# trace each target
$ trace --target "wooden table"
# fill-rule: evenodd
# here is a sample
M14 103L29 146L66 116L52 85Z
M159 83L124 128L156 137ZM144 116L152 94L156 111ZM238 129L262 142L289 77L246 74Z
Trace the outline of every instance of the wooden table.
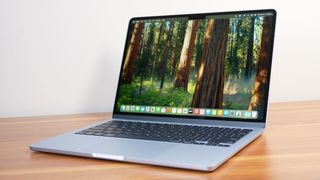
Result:
M267 129L263 135L237 154L231 159L215 171L210 173L137 164L110 161L35 152L29 150L28 145L32 143L66 131L76 129L106 118L110 117L110 113L33 117L11 118L0 118L0 179L72 179L131 179L174 179L178 178L185 179L222 179L226 178L233 179L320 179L320 101L307 101L309 102L276 103L270 105Z

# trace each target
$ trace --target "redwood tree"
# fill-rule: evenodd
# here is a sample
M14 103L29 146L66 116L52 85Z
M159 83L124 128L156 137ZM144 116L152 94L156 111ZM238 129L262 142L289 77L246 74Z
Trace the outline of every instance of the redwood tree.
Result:
M139 47L141 39L142 31L143 31L144 25L143 23L137 23L139 22L135 23L133 32L131 38L129 46L128 45L125 61L123 68L123 73L121 78L123 83L126 84L130 84L132 81L133 71L134 65L138 55L139 51Z
M197 80L196 87L193 98L191 106L193 107L210 108L222 108L223 97L224 77L224 63L226 55L227 44L229 27L229 19L216 19L213 23L211 30L212 31L208 46L204 51L205 55L204 56L203 62L201 62Z
M206 55L208 52L208 46L211 40L212 33L214 21L215 20L211 19L209 20L208 20L205 32L205 36L203 44L203 49L199 65L197 77L197 82L198 82L195 87L195 92L198 91L200 91L201 83L200 79L202 78L204 66ZM193 100L195 100L199 97L195 97L195 94L193 97Z
M263 26L261 44L261 49L260 51L258 64L256 78L254 83L254 87L252 93L252 97L249 105L248 110L256 110L260 111L263 110L264 104L264 100L267 92L267 83L269 72L270 74L269 70L271 63L271 53L270 53L272 46L271 48L272 22L272 18L268 16L265 16L263 22Z
M178 23L177 32L176 36L174 40L174 46L172 50L172 54L171 59L172 60L171 67L170 77L173 82L174 80L177 68L177 64L181 55L181 51L183 44L183 42L185 35L187 25L187 21L185 22L183 21Z
M186 91L187 91L188 84L189 78L189 74L192 56L193 56L193 52L195 41L196 36L198 28L199 22L198 20L189 20L188 23L183 45L181 52L180 59L178 67L178 71L174 82L174 87L177 88L181 88Z

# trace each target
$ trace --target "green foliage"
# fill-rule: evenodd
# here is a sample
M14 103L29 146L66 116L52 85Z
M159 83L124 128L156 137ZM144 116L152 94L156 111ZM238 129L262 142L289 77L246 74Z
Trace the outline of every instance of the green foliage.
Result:
M139 84L137 83L133 83L130 85L121 85L119 93L119 98L118 105L124 104L133 105L146 105L161 106L182 107L186 107L190 106L192 98L192 94L186 92L182 90L172 89L173 88L168 88L165 90L161 91L157 88L156 87L151 85L150 81L148 82L149 81L145 82L144 83L144 87L146 87L140 97L138 95Z

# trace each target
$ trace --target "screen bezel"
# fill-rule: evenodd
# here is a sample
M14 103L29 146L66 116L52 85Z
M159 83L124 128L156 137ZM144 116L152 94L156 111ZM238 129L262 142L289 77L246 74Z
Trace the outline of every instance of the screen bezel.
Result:
M251 122L260 123L265 123L266 121L267 112L269 95L269 91L271 75L272 58L274 43L274 36L276 20L276 10L272 9L265 9L261 10L256 10L236 11L220 12L208 13L188 14L170 15L156 16L134 17L130 19L127 31L127 34L122 57L122 62L120 67L120 71L118 79L118 84L114 103L113 112L113 117L118 115L129 118L134 116L134 119L141 117L144 119L146 119L142 117L158 117L184 119L196 119L208 121L216 120L223 121ZM144 20L166 18L178 18L185 17L189 20L199 19L203 19L207 16L226 15L239 14L247 14L250 13L272 13L273 22L271 32L271 47L270 51L271 55L270 61L269 74L267 81L266 97L264 103L264 110L262 115L262 119L255 119L237 118L223 117L201 116L179 115L158 114L146 113L140 113L120 112L116 112L118 98L121 81L122 71L125 59L125 56L127 51L126 46L130 38L130 32L132 21L140 20Z

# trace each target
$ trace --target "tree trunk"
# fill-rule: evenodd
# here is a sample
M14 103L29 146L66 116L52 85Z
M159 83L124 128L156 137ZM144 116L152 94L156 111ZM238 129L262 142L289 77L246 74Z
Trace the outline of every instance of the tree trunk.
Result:
M144 52L143 52L145 49L145 40L147 32L146 33L147 29L148 28L144 28L143 32L144 31L141 35L141 38L139 46L139 50L136 60L141 60L142 58L142 56Z
M174 68L175 70L176 63L174 59L175 53L174 49L172 49L170 55L170 70L169 73L171 82L173 80L172 75L174 72Z
M142 33L144 26L144 24L142 23L136 23L134 27L134 30L132 34L129 46L127 50L127 52L124 65L123 68L123 73L121 78L123 83L125 84L129 84L132 82L133 70L135 62L136 61L139 50L139 47Z
M187 23L185 22L180 22L179 25L176 40L175 46L174 50L173 63L171 71L171 81L174 81L177 69L177 64L181 55L181 51L183 43L183 42L185 35Z
M191 106L193 107L208 108L215 108L219 109L222 108L223 98L224 76L224 63L226 56L226 52L228 36L229 26L229 19L216 19L213 23L211 30L212 31L211 36L209 40L208 47L204 51L204 58L200 66L196 87ZM209 31L209 29L206 30Z
M183 46L181 52L178 70L174 83L174 87L177 88L181 88L186 91L187 91L189 78L189 74L191 62L195 41L196 36L198 28L199 22L198 20L189 20L184 40Z
M255 17L252 17L251 19L250 26L249 37L248 44L247 55L247 59L245 69L244 78L245 80L249 80L251 79L251 75L253 63L253 47L254 35L254 31Z
M253 88L251 101L249 105L248 110L258 110L256 111L262 112L264 108L265 104L265 99L267 94L268 84L269 69L271 65L271 53L270 55L271 47L271 38L272 22L272 18L268 16L265 16L263 22L263 27L261 43L261 49L260 51L258 64L256 78L254 84L254 88Z
M171 63L170 76L171 81L173 81L175 69L176 68L177 60L174 58L177 56L176 53L177 50L176 49L178 48L178 44L182 42L179 42L179 34L181 31L181 23L178 23L176 36L175 41L175 43L174 47L171 52L172 52L171 55ZM182 48L178 49L181 50L181 49Z
M159 29L159 31L156 48L155 50L154 48L155 54L153 58L153 61L151 73L151 84L153 84L154 74L154 72L156 61L157 60L160 53L161 46L160 48L159 44L160 46L160 41L162 34L164 21L163 23L162 21Z
M160 89L164 88L163 87L166 71L167 67L166 68L168 59L169 58L171 42L173 33L174 25L174 21L173 21L169 23L171 24L170 25L167 38L167 41L163 51L163 54L161 64L160 74L161 78Z
M209 21L208 19L206 30L205 37L203 45L203 50L201 58L199 65L197 77L197 82L201 79L203 74L204 66L206 55L208 52L208 47L211 40L211 38L213 30L214 21L215 20L211 19ZM195 88L195 92L199 90L200 86L201 85L197 83Z

